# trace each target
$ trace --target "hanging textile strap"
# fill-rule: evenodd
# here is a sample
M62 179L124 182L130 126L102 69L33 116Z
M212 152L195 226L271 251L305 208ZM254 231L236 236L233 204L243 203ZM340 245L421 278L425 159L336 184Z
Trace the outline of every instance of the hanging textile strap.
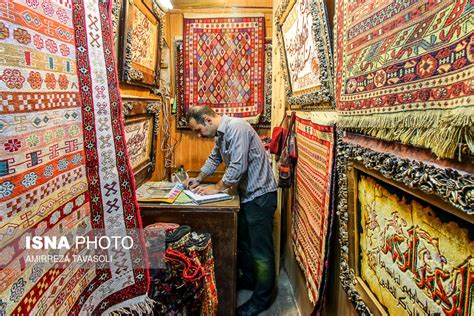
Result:
M197 281L206 275L206 274L201 264L194 259L187 256L180 252L168 247L165 252L165 258L170 261L179 263L183 265L183 279L189 282Z

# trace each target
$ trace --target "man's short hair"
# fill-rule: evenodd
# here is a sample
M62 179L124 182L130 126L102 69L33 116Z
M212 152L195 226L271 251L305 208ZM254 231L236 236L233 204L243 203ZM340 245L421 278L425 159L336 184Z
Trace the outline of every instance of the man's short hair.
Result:
M186 118L188 125L192 117L196 122L198 124L205 125L205 116L213 117L217 116L217 114L211 107L207 106L195 106L190 108L187 114Z

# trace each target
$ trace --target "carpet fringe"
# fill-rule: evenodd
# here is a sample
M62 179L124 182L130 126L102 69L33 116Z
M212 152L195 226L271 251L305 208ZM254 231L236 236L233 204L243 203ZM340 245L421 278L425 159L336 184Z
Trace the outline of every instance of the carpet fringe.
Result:
M250 117L242 117L242 119L243 119L249 123L250 124L256 124L258 123L260 119L260 115L256 116Z
M145 301L133 304L126 307L121 307L112 311L107 315L111 316L115 316L134 315L154 315L154 309L155 301L148 297L147 298L146 296Z
M434 154L440 158L447 158L451 159L455 158L459 143L463 143L467 144L470 151L474 153L474 108L468 107L448 111L444 110L434 110L424 113L414 113L410 111L402 113L363 115L339 116L338 121L339 126L345 128L356 129L374 137L388 141L398 141L402 143L431 149Z

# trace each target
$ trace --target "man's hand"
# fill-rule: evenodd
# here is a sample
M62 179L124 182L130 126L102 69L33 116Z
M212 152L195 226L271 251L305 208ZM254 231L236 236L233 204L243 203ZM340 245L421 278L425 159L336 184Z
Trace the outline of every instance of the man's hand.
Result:
M208 195L220 193L222 191L215 185L210 185L208 186L199 186L192 190L193 192L199 195Z
M201 179L197 178L187 178L184 183L185 187L192 190L193 189L195 189L201 183Z

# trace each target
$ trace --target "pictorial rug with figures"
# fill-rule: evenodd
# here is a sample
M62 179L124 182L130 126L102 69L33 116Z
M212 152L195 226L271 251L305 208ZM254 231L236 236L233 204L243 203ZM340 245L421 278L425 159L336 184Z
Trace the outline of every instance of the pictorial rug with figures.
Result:
M213 108L216 112L237 117L254 118L256 122L264 107L265 20L263 15L253 16L218 16L211 18L205 18L200 15L185 15L184 20L183 54L184 68L184 105L185 113L191 106L207 105Z
M474 7L471 1L460 0L438 1L409 0L405 1L380 1L376 0L362 1L338 0L336 11L337 48L336 85L336 97L340 126L357 130L388 141L395 141L431 149L440 158L455 158L459 143L466 143L474 153L474 120L473 93L474 31L472 25Z
M147 161L150 157L152 147L153 133L153 121L150 117L150 119L140 120L134 120L125 125L125 135L126 143L130 161L132 168L137 168L143 163Z
M133 176L128 159L120 110L121 102L112 51L113 47L107 1L85 0L56 0L50 1L18 0L4 2L0 7L0 47L3 61L0 69L0 315L96 315L119 310L125 312L150 310L147 296L148 276L145 268L146 256L142 237L137 229L141 226ZM112 248L98 253L108 257L109 262L76 262L72 255L89 255L90 248L74 244L69 248L42 250L27 249L27 236L65 236L72 241L75 234L92 238L99 235L131 236L136 242L130 250ZM30 255L59 255L58 260L31 261Z
M333 203L332 199L334 148L335 143L334 128L334 119L328 119L309 113L297 112L296 123L296 134L298 150L298 161L296 167L295 196L293 211L292 240L296 258L305 276L310 301L316 305L320 297L322 297L325 286L325 280L327 276L326 265L330 233L330 228L332 224Z
M282 0L276 9L275 18L277 22L279 46L281 53L282 66L288 103L293 107L309 109L314 108L326 108L333 107L333 57L331 41L331 29L328 21L326 1L322 0Z

